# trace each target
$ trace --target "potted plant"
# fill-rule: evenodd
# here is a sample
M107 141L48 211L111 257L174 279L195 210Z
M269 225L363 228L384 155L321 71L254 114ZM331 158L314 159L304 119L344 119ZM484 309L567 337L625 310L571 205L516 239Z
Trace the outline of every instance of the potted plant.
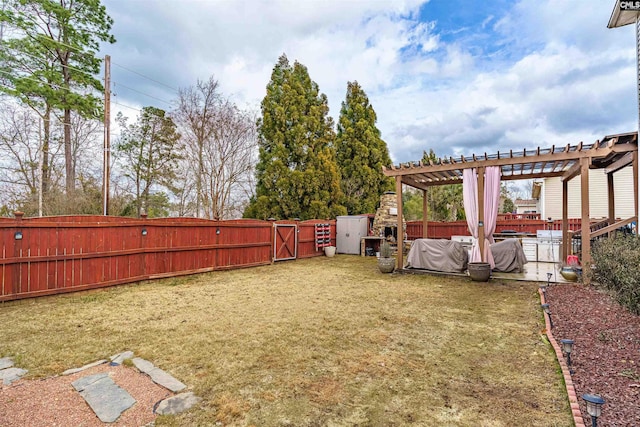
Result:
M491 273L491 267L489 263L485 262L468 262L468 271L469 275L473 281L486 282L489 280Z
M391 247L387 241L385 241L381 244L380 251L380 256L378 259L378 264L379 268L382 273L389 273L393 272L395 268L396 260L392 255L392 251Z
M571 265L560 263L559 264L559 268L561 276L566 280L570 282L574 282L578 280L578 273L575 267Z

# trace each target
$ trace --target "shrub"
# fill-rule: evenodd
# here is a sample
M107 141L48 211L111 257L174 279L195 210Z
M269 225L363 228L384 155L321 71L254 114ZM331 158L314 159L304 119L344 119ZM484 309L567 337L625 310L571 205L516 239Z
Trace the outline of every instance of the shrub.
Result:
M594 280L613 293L619 303L635 314L640 314L640 239L636 236L619 236L614 238L604 239L594 244L592 255L595 266L593 273Z
M380 253L381 257L386 258L390 258L392 255L392 250L390 244L386 241L385 241L381 244Z

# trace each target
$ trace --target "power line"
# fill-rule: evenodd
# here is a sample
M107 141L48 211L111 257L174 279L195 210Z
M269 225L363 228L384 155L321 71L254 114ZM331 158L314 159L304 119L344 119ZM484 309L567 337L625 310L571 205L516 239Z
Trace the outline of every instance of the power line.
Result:
M112 62L113 65L116 65L130 72L138 75L142 77L172 90L176 93L178 92L178 89L135 71L116 63ZM168 101L161 99L120 83L120 86L148 97L167 104L172 106L172 103ZM96 75L72 66L68 65L61 64L57 64L64 68L70 69L94 78L96 77ZM43 59L34 55L20 50L14 47L9 47L9 49L20 53L35 59L39 60ZM71 46L60 43L65 46L71 47ZM114 86L118 82L113 82ZM104 78L100 79L104 81Z
M66 126L72 128L74 128L75 124L73 123L65 123L55 111L52 111L52 115L58 120L50 120L50 123L55 124L62 126ZM0 83L0 87L3 87L9 89L14 89L10 87L2 84L1 85ZM39 115L39 119L43 119L40 113L35 113ZM93 119L96 120L98 119Z
M130 105L123 104L113 101L111 102L116 105L117 105L134 110L140 112L142 112L142 110L138 109L139 108L128 106Z
M95 74L90 73L86 71L72 66L61 64L57 64L64 68L70 69L84 74L95 78ZM42 60L44 58L41 58L18 49L13 47L10 47L7 49L15 51L30 57L38 60Z
M173 90L176 93L178 93L178 89L169 85L142 74L136 71L130 69L117 63L113 62L111 63L125 70L140 76L156 83L166 87Z
M164 100L140 91L120 83L114 82L113 81L114 87L114 91L117 86L126 88L127 89L140 94L148 97L165 103L169 105L172 105L172 103L168 101Z
M66 47L75 51L82 54L90 54L87 52L83 51L82 47L70 45L58 40L56 40L50 36L40 33L37 35L43 35L47 42L56 45L58 45ZM45 43L40 43L40 45L45 45Z
M60 86L53 83L43 82L43 81L28 77L20 76L19 79L22 79L31 81L52 87L57 89L64 90L65 90L71 93L76 93L72 91L72 89ZM5 72L7 71L0 70L0 73L10 76L13 75L9 72Z

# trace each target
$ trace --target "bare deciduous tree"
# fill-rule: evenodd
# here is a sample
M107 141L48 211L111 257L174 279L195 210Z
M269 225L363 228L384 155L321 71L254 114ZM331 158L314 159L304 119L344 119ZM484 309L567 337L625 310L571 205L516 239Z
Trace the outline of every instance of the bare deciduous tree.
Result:
M212 77L205 81L198 81L196 85L180 90L177 109L173 112L187 149L186 156L185 171L174 192L180 200L179 210L183 213L189 212L188 206L192 204L194 216L212 219L226 219L240 216L244 205L248 199L248 195L252 190L251 183L257 143L256 138L255 117L250 113L238 109L236 105L220 94L218 82ZM186 191L192 186L195 194Z
M243 204L253 172L257 143L257 136L254 115L241 111L234 105L227 103L221 107L216 121L214 133L209 143L205 145L204 156L204 166L205 188L210 205L205 207L205 212L210 219L226 219L241 216L244 208Z
M30 109L21 107L8 101L0 109L0 182L3 188L2 195L2 203L16 209L23 209L34 215L37 211L37 200L39 191L48 195L47 188L43 188L47 183L54 182L59 178L57 174L56 163L58 152L46 150L46 157L43 151L43 137L40 116ZM44 172L48 176L43 178Z
M78 115L72 115L71 131L73 151L73 166L79 172L78 176L81 186L77 192L72 195L65 194L63 190L64 171L62 135L64 126L61 121L51 120L51 124L48 143L43 130L43 118L34 110L9 101L0 107L0 181L3 189L0 203L24 211L29 215L37 214L39 210L39 197L42 197L43 206L42 213L46 215L78 213L98 213L100 209L100 202L93 208L89 199L95 199L94 190L88 183L99 182L101 171L99 167L100 123L83 118ZM43 176L46 170L48 177Z

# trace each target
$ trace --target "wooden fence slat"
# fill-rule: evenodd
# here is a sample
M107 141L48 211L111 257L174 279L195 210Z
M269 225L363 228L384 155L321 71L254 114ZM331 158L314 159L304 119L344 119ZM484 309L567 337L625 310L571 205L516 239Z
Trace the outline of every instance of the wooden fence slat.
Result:
M273 251L273 222L253 220L214 221L190 218L139 219L95 216L63 216L57 217L0 219L0 301L10 300L118 285L148 279L271 264ZM314 223L332 223L331 243L335 244L335 221L313 220L299 223L302 237L298 257L321 256L323 252L315 250L312 234ZM17 241L14 237L16 231L22 231L23 239ZM143 228L147 233L143 237Z
M549 225L546 220L539 219L513 218L508 217L505 219L498 218L496 232L500 232L506 230L512 230L517 232L534 234L539 230L547 230ZM445 222L429 221L427 225L428 238L439 239L449 239L455 235L469 235L466 221ZM422 221L407 221L407 236L408 240L414 240L422 237ZM581 219L579 218L569 219L569 230L575 231L580 229ZM561 230L562 222L559 220L552 223L553 230Z

